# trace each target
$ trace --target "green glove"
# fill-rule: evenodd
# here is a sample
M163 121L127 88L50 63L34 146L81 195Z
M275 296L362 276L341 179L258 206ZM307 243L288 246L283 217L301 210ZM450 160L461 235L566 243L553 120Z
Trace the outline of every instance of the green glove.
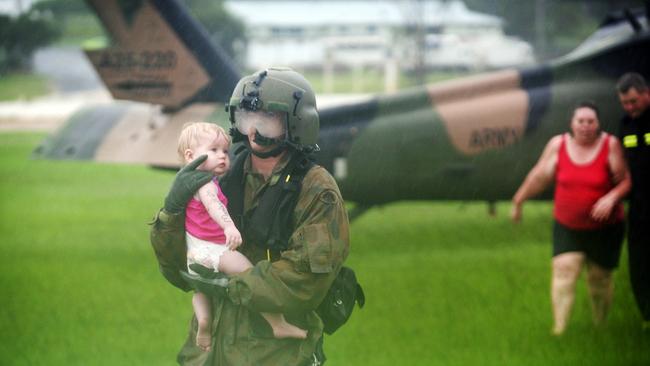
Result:
M228 289L229 279L226 274L219 272L215 272L198 264L191 264L190 269L200 275L194 275L184 271L180 271L181 275L188 284L199 292L213 296L228 299Z
M202 155L191 162L181 169L177 174L169 192L164 202L164 210L171 214L177 214L183 212L188 202L200 187L201 187L211 180L213 176L211 172L197 170L195 169L207 159L207 155Z

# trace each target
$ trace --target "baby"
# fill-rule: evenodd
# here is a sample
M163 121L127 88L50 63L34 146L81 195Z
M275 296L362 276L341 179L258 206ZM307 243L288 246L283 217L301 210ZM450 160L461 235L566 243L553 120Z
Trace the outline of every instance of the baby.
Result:
M216 178L199 189L186 206L186 219L185 223L186 233L188 272L195 274L189 267L190 264L196 263L220 273L233 274L243 272L253 266L245 256L235 249L242 244L242 238L227 210L227 199L220 188ZM230 164L228 152L230 145L230 138L222 128L215 124L203 122L185 124L178 141L178 152L182 162L186 164L203 155L207 155L207 159L197 169L213 172L218 177L227 172ZM198 324L196 343L204 352L211 349L211 304L208 295L196 292L192 301ZM261 313L261 315L268 321L276 338L306 338L306 331L287 322L282 314Z

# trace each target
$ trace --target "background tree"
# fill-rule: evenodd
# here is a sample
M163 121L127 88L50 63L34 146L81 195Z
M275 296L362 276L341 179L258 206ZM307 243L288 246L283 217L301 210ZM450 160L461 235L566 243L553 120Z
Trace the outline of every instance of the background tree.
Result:
M38 2L33 5L33 9L43 12L51 12L56 18L65 17L72 14L90 13L84 1L82 0L43 0Z
M244 24L239 20L233 17L228 13L223 5L223 1L189 0L182 1L189 9L192 16L200 22L207 30L213 42L219 45L232 57L239 62L244 57L246 41ZM63 37L69 43L80 43L89 38L102 34L101 26L95 15L83 0L45 0L35 4L34 7L42 12L50 13L61 22L64 33ZM138 6L142 0L123 0L124 6Z
M190 10L191 14L207 29L214 43L220 45L231 57L235 59L236 63L241 65L245 64L244 59L247 40L245 26L242 21L230 15L226 10L222 1L188 0L184 0Z
M60 35L59 29L56 25L51 17L33 9L16 17L12 17L7 15L0 15L0 76L12 72L28 70L30 64L31 56L35 50L56 40Z
M568 52L595 30L604 17L610 12L624 8L643 7L644 0L530 0L526 1L504 0L464 0L468 7L473 10L499 16L505 20L505 30L507 34L516 36L532 44L539 59L545 59L557 56Z

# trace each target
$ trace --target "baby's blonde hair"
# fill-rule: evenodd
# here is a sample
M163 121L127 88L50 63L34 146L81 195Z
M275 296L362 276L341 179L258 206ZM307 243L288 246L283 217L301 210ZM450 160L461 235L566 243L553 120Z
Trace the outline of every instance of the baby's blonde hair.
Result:
M227 140L228 144L232 143L230 137L222 127L216 124L207 122L189 122L184 125L179 137L177 150L181 163L185 164L185 157L184 155L186 150L195 148L198 142L198 137L204 133L215 132L218 136L221 135Z

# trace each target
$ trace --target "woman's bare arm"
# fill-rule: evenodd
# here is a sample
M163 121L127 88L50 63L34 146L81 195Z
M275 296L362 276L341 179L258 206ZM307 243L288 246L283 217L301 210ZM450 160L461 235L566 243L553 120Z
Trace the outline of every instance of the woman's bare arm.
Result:
M552 182L554 178L557 165L559 147L562 141L562 136L559 135L552 138L547 144L540 158L536 164L531 170L513 197L512 204L511 217L513 221L517 222L521 220L522 210L522 206L525 201L543 192Z
M614 187L594 204L591 213L592 218L598 221L602 221L609 218L619 201L625 197L631 188L631 178L624 156L622 147L619 140L612 135L609 141L609 151L608 160L611 177Z

